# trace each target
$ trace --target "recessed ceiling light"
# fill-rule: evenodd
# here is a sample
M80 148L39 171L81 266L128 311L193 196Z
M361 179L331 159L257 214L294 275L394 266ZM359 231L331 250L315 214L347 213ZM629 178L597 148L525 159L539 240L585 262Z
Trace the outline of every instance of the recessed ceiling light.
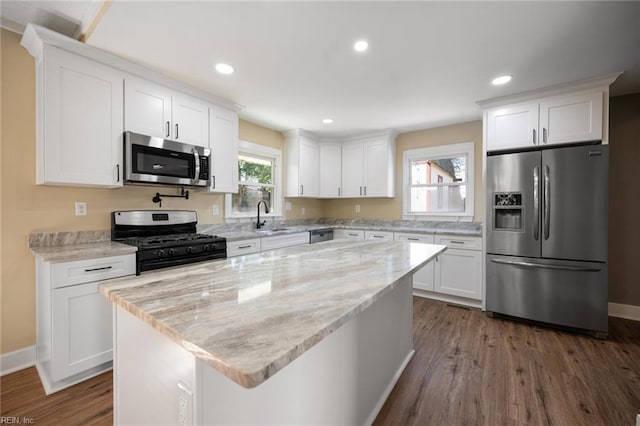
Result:
M363 40L359 40L361 41L357 41L354 45L354 50L359 51L357 52L362 52L368 49L368 42Z
M326 118L321 121L325 124L330 124L334 122L334 120L330 118Z
M234 68L230 65L223 63L219 63L215 65L215 67L216 71L222 74L231 74L234 72Z
M500 76L493 79L492 82L493 85L500 85L508 83L510 80L511 82L512 76L510 75L502 75L504 76Z

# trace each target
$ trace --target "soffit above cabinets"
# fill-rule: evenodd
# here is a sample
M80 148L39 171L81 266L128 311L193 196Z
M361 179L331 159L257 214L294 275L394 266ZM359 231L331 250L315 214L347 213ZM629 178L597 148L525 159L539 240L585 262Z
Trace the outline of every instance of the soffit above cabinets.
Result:
M611 88L613 96L640 91L640 2L211 2L144 2L112 1L86 43L139 62L166 75L246 107L240 117L277 130L303 128L323 136L347 136L391 127L401 132L481 119L481 109L475 101L489 99L623 71L622 75ZM234 75L219 75L213 68L220 61L234 66ZM503 86L491 86L491 80L501 74L513 74L513 81ZM364 52L354 52L353 43L366 38L370 48ZM334 119L333 124L322 124L325 117Z

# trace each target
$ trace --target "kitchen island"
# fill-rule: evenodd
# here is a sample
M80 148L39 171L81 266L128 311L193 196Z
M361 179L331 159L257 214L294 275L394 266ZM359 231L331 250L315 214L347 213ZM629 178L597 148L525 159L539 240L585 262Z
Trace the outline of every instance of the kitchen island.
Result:
M372 422L413 353L411 274L445 250L444 246L414 243L334 240L156 272L105 282L99 290L114 303L114 422L120 424L363 424Z

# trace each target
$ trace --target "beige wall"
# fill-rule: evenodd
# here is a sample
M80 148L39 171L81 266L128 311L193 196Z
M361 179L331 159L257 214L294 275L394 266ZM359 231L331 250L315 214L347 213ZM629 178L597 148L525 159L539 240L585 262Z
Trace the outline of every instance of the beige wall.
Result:
M610 174L609 225L609 298L610 302L640 306L640 261L638 245L640 241L640 191L637 186L640 182L640 94L610 98Z
M483 208L482 187L482 121L470 122L400 134L396 139L396 197L392 199L352 199L326 200L324 207L324 216L328 217L349 218L361 218L366 219L375 218L395 220L402 218L402 181L403 177L402 158L405 150L464 142L475 142L475 162L474 221L482 221L484 216ZM360 205L360 213L355 213L355 204Z
M118 189L100 189L41 186L35 185L35 72L33 58L19 44L21 36L3 29L1 35L1 146L0 266L0 353L6 353L35 344L35 310L34 257L27 248L27 236L33 232L89 230L104 230L110 228L110 212L114 210L159 208L150 200L160 188L128 186ZM222 223L224 217L212 215L212 205L217 204L224 212L224 195L199 194L191 190L189 200L177 199L163 199L162 209L188 209L197 210L200 223ZM282 133L241 120L239 128L240 138L281 149L285 146ZM285 217L301 217L301 207L306 207L305 217L319 217L322 212L321 203L316 200L294 201L294 210L285 213ZM77 217L73 214L75 201L85 201L88 207L88 216ZM161 192L171 193L172 189L164 187Z

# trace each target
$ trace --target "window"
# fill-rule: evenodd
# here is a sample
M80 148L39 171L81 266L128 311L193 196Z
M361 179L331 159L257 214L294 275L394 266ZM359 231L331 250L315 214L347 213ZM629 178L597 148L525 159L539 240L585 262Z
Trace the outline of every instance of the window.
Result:
M269 207L270 213L266 216L281 216L280 183L280 169L281 151L273 148L240 140L239 144L238 167L238 194L227 194L225 200L225 207L226 217L255 217L258 202L265 201ZM263 209L261 215L265 214Z
M403 155L403 215L405 219L473 220L474 208L474 142L463 143L409 150L405 151Z

